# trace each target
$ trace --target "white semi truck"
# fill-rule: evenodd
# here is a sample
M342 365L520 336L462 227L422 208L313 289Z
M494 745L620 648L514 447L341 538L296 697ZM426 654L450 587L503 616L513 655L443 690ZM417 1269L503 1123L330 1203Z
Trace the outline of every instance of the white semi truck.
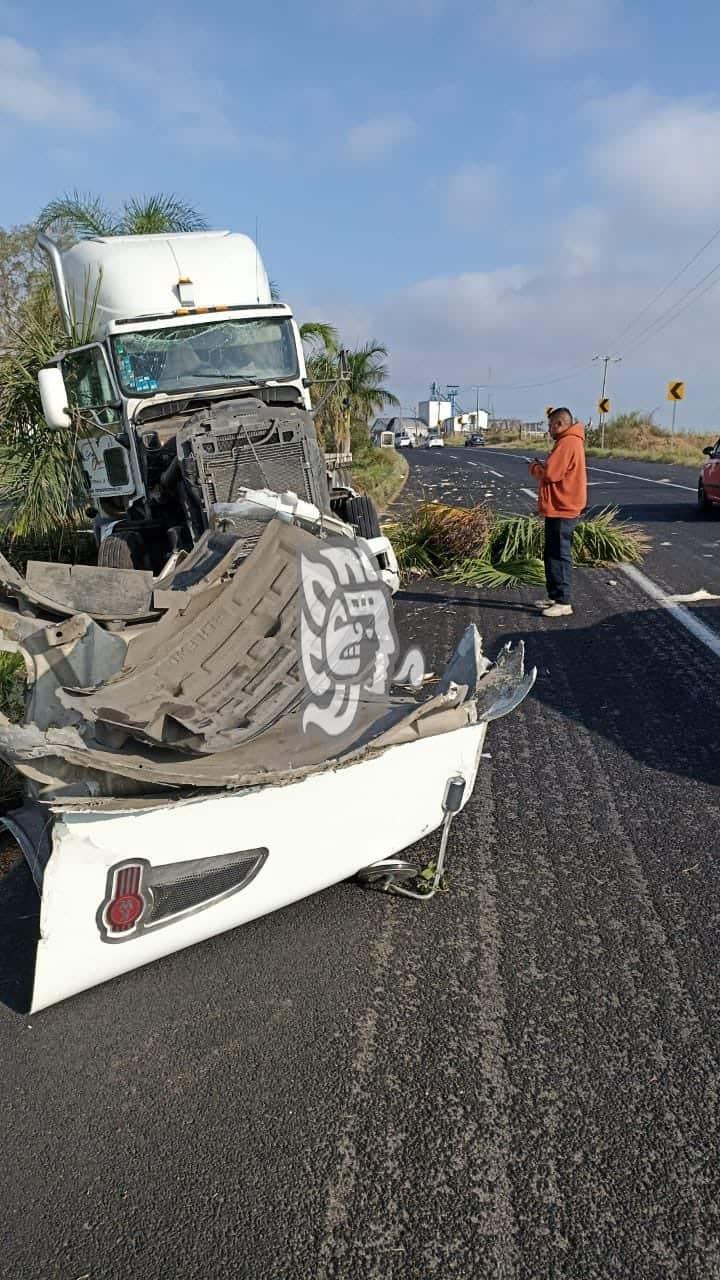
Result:
M41 895L30 1004L33 1011L355 876L386 891L427 901L440 885L451 822L471 796L489 723L515 709L531 689L536 673L524 671L522 644L489 663L474 624L465 631L441 677L430 676L418 649L403 652L392 614L397 565L368 502L346 490L331 492L315 434L299 332L288 307L274 303L256 247L242 235L205 234L86 240L63 253L45 238L69 334L78 321L92 340L60 355L39 377L48 425L71 431L80 451L95 514L100 566L29 563L23 576L0 555L0 650L22 654L28 682L22 723L0 716L0 758L22 778L23 804L0 815L0 832L15 839ZM443 831L430 883L400 853L438 829Z
M255 243L245 235L221 231L87 239L64 251L45 234L37 242L49 257L61 312L68 333L83 333L84 344L59 354L39 375L44 416L49 427L74 431L89 495L101 566L159 571L175 551L190 551L214 520L214 507L228 510L240 493L262 490L294 495L324 516L334 515L372 543L381 568L387 571L394 560L371 502L346 488L332 490L315 430L301 338L289 305L273 301L267 273ZM264 527L248 517L244 525L250 547Z

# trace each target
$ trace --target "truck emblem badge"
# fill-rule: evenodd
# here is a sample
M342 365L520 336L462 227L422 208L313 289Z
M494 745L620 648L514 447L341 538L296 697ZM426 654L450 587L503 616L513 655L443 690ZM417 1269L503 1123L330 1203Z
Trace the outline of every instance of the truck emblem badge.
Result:
M247 887L262 868L268 856L268 848L261 847L181 862L154 865L145 859L138 858L117 863L108 870L105 896L97 914L97 924L102 940L111 943L123 942L156 930L218 903Z

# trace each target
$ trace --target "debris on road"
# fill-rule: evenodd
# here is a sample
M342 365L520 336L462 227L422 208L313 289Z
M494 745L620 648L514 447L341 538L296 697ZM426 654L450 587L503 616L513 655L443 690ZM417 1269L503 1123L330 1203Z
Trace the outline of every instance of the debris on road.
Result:
M0 757L22 775L26 802L0 820L22 848L41 896L41 921L32 1006L33 1011L130 969L306 896L395 854L443 824L448 780L460 779L464 805L472 790L488 723L522 702L536 677L523 671L523 645L502 652L495 666L483 656L478 631L470 626L440 680L411 666L411 694L391 695L396 651L391 594L363 541L345 538L344 546L273 516L249 554L238 535L209 530L196 549L156 580L143 571L96 568L79 574L65 566L31 565L25 577L1 565L0 647L23 655L28 682L23 724L0 718ZM358 619L371 638L359 678L330 686L325 712L338 717L331 733L309 715L319 691L309 681L302 641L306 610L320 602L323 622L316 641L328 672L353 668ZM332 580L308 602L308 575L321 548L354 574L334 596ZM416 692L433 680L437 686L423 702ZM337 698L353 713L341 721Z

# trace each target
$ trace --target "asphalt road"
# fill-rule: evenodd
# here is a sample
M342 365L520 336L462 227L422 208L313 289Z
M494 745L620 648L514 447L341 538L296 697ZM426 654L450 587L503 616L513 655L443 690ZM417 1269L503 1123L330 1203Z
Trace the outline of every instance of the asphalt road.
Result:
M30 891L16 866L0 876L0 1052L4 1155L0 1177L0 1277L51 1280L225 1276L251 1280L535 1280L720 1277L720 1162L718 1158L720 877L717 868L720 657L619 569L579 573L575 616L552 624L531 610L532 590L492 595L427 582L406 593L397 610L401 629L439 667L470 620L478 622L491 655L507 639L523 636L539 677L534 693L519 712L492 727L475 795L456 825L450 856L450 892L428 905L393 900L346 884L29 1018L16 1012ZM720 521L700 521L692 509L694 475L604 462L591 475L593 504L615 503L649 527L655 545L643 572L668 595L720 594ZM467 503L488 498L509 509L531 509L526 472L519 460L485 450L416 451L410 492ZM687 610L720 637L719 605L706 599Z

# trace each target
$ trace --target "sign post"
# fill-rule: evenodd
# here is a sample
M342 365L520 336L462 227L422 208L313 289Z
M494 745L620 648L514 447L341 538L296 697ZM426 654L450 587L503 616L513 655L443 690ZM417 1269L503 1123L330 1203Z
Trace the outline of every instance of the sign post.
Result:
M676 419L677 403L684 398L685 392L685 383L682 381L671 381L668 385L667 399L672 402L673 408L672 413L671 436L675 434Z
M610 401L606 397L607 373L609 363L619 363L622 357L614 357L611 355L593 357L593 362L601 361L603 364L603 375L602 388L598 405L600 417L599 418L599 423L601 431L601 448L604 448L605 440L605 416L610 410Z

